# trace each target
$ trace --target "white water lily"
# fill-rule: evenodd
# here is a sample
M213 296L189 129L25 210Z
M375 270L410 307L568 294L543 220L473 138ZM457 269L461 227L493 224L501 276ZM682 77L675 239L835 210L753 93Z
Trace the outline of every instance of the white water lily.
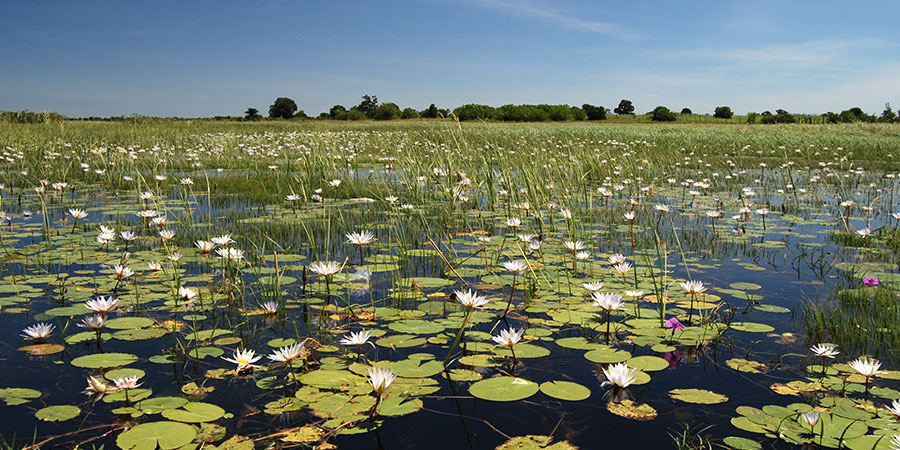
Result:
M358 332L352 332L348 335L344 337L339 341L341 345L350 346L352 345L359 346L366 344L370 338L370 331L366 330L363 330Z
M495 336L492 336L492 340L499 346L512 347L520 341L522 337L525 330L524 329L518 330L514 328L508 328L510 329L501 330L499 335Z
M876 375L886 373L879 370L881 366L881 362L877 360L868 358L859 358L849 363L849 366L858 373L868 378Z
M39 323L32 326L25 328L23 331L22 337L29 339L38 340L38 341L49 337L52 333L55 327L54 325L46 323Z
M625 361L617 364L611 365L603 369L603 372L610 384L620 388L626 388L633 383L636 379L635 373L637 372L637 368L629 368Z
M467 308L472 309L477 308L483 306L490 301L484 296L482 296L471 290L464 291L454 291L455 296L457 301Z
M840 352L837 349L838 345L825 343L826 344L818 344L810 348L810 349L816 356L834 359Z
M236 349L233 354L233 358L228 358L222 357L223 360L233 363L237 365L236 372L240 373L255 367L254 363L261 359L263 355L256 355L252 349Z
M376 367L368 369L369 380L377 395L381 396L388 387L393 383L397 376L392 370L381 367Z

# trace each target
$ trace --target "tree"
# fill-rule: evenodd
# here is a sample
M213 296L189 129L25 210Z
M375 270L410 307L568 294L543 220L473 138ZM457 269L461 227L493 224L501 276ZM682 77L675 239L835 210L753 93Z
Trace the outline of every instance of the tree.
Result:
M285 97L278 97L275 101L269 108L269 118L281 118L288 119L292 117L298 108L296 103L292 99Z
M686 114L688 115L693 114L691 109L686 107L681 110L680 114Z
M248 120L253 121L262 119L262 117L259 113L258 109L250 107L245 112L245 120Z
M402 115L400 108L396 104L389 102L382 104L377 106L369 115L372 118L376 120L390 120L399 119Z
M582 109L586 115L587 120L593 121L596 120L606 120L606 109L602 106L598 106L587 104L582 105Z
M662 106L658 106L651 112L651 121L675 121L676 117L674 113L666 107Z
M618 105L614 110L614 114L625 115L634 115L634 107L631 101L626 99L622 99Z
M362 96L362 100L360 104L355 108L367 115L369 115L377 108L378 104L378 100L376 96L370 96L367 94Z
M489 120L494 118L495 113L495 109L489 105L473 104L467 104L458 107L453 110L453 114L461 121L472 120Z
M417 111L413 108L404 108L401 114L401 118L404 119L414 119L418 117L419 115L418 111Z
M714 117L724 119L729 119L733 117L733 112L729 106L720 106L715 108L714 113Z
M897 115L892 109L890 103L886 103L884 111L880 114L879 121L884 122L892 122L897 119Z
M333 105L329 110L329 114L331 118L336 118L334 119L340 118L337 116L343 115L341 114L346 115L347 110L344 106L340 105Z
M422 111L421 116L423 118L437 118L438 116L438 110L435 105L435 104L432 103L426 110Z

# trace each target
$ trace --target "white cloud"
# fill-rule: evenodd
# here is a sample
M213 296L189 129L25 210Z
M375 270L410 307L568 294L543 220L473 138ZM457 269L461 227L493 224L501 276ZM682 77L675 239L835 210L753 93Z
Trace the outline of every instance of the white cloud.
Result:
M636 37L633 32L613 23L582 18L573 13L565 12L553 7L531 1L503 0L465 0L471 4L516 16L536 20L548 24L565 28L608 35L623 38L631 38Z
M670 53L668 57L695 59L715 66L752 66L757 67L764 66L794 69L810 69L835 64L846 64L848 59L853 57L857 51L867 49L884 47L887 43L881 39L848 39L844 40L826 39L790 44L769 44L755 47L733 48L703 48Z

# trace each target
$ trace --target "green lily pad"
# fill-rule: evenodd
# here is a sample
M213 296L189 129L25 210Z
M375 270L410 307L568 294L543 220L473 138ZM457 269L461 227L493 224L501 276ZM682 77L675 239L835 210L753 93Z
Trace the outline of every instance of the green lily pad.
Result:
M530 397L538 392L539 388L538 384L531 381L516 377L499 376L492 378L486 379L473 383L469 388L469 393L474 396L481 399L500 402L521 400Z
M72 365L83 368L108 368L125 366L138 360L137 356L131 354L121 353L103 353L99 354L87 355L76 358L71 361Z
M183 409L168 409L161 411L164 418L180 422L196 423L209 422L217 420L225 415L225 410L216 405L200 402L189 402L183 406Z
M444 367L443 363L435 360L424 362L417 359L407 359L392 364L391 368L398 376L406 378L424 378L433 376L443 371Z
M384 416L400 416L416 412L422 408L423 404L420 399L409 399L398 396L384 398L378 405L377 408L377 414Z
M381 347L390 348L409 348L423 345L427 343L427 338L421 337L414 335L402 334L400 335L395 335L383 337L375 341L375 344Z
M723 442L730 447L736 450L761 450L762 446L757 442L753 440L741 437L731 436L724 438Z
M55 422L67 421L80 415L81 411L79 407L72 405L56 405L43 408L35 412L35 416L42 421Z
M168 421L160 421L140 424L120 434L116 441L119 448L123 450L154 450L158 448L164 450L173 450L188 444L198 435L194 427L183 423Z
M145 413L150 414L158 414L165 410L179 408L188 403L187 399L180 397L156 397L140 401L135 404L135 408L139 409Z
M668 392L671 398L688 403L701 404L715 404L727 402L728 397L714 392L702 389L674 389Z
M662 358L648 355L646 356L640 356L632 358L627 361L628 366L643 371L657 371L665 369L669 367L669 362Z
M107 322L105 326L110 329L122 330L148 327L155 323L152 319L141 317L124 317L113 319Z
M41 398L41 392L33 389L21 388L2 388L0 391L0 399L3 399L8 406L12 406L26 403L33 399Z
M540 391L551 397L563 400L572 401L580 401L589 398L591 393L590 389L582 385L573 382L565 381L550 381L540 384Z
M579 448L572 445L567 441L563 441L552 443L554 439L550 436L527 435L525 436L514 437L497 447L496 450L576 450Z
M609 348L603 348L589 351L583 356L590 361L601 364L609 364L623 362L631 358L631 354L627 351Z
M769 332L774 331L775 328L769 325L765 324L750 322L734 322L729 326L736 330L748 332Z

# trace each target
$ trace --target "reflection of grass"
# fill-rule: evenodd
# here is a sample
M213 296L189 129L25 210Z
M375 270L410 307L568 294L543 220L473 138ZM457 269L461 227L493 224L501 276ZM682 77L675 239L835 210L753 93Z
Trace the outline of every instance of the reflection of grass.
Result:
M827 342L838 344L842 352L849 355L858 354L872 354L884 358L897 358L892 352L900 343L900 330L897 326L900 321L900 305L897 294L891 289L882 286L877 288L861 288L845 289L838 292L836 302L816 304L811 302L806 304L804 314L806 329L812 343Z

